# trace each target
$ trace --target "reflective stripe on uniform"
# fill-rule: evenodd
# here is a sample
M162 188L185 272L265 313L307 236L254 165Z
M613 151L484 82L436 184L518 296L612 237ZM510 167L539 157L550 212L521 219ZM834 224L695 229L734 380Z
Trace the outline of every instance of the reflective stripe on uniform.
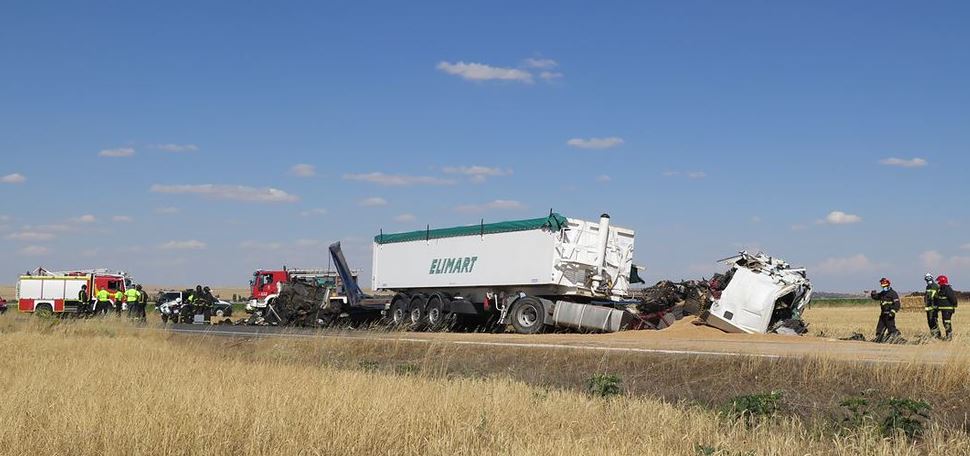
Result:
M956 308L952 306L948 306L944 307L936 307L940 310L955 310Z

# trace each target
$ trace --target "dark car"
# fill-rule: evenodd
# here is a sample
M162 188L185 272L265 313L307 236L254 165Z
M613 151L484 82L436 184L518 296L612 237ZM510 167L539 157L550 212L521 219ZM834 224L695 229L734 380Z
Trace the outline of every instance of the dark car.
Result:
M187 300L187 296L183 298L184 292L176 291L162 291L156 300L156 304L160 309L164 306L169 307L180 307L183 301ZM230 317L232 314L232 304L226 301L220 299L212 305L211 314L217 317ZM167 316L163 310L164 320Z

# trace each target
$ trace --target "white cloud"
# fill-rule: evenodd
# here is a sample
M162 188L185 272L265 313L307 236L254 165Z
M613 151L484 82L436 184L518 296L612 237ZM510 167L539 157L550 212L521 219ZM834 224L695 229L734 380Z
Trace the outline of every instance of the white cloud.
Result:
M64 232L71 231L75 229L68 225L62 224L48 224L44 225L40 225L33 227L33 229L50 232ZM27 230L31 229L30 225L23 228Z
M590 138L586 139L582 138L573 138L568 140L566 144L573 147L585 149L606 149L618 146L624 143L623 139L619 137L606 137L602 138Z
M928 268L933 269L937 269L943 264L944 256L937 251L932 250L930 251L926 251L920 254L920 259L923 265Z
M407 213L403 214L401 214L394 217L394 221L400 223L408 223L416 221L416 217L414 215Z
M112 221L115 222L128 223L133 222L133 218L129 216L125 215L116 215L112 217Z
M533 83L533 75L527 71L513 68L497 67L479 63L466 63L462 61L455 63L442 61L437 64L436 68L448 74L458 76L466 80L475 81L483 81L496 80L520 82L529 84Z
M825 260L812 270L824 274L832 275L843 274L850 274L868 271L875 269L878 265L874 263L863 254L858 254L853 256L837 258L830 258Z
M31 245L24 248L19 251L19 254L25 256L40 256L47 255L52 251L47 247Z
M21 184L27 182L27 178L23 174L17 173L7 174L6 176L0 177L0 182L3 182L5 184Z
M525 205L518 201L512 200L495 200L484 204L475 204L461 205L455 208L456 211L461 212L483 212L489 210L518 210L525 209Z
M921 253L919 258L924 267L931 270L956 270L965 271L970 268L970 257L966 256L953 256L947 257L935 250L932 250Z
M261 241L247 240L240 243L240 248L247 250L270 250L272 251L281 249L283 246L283 244L279 242L271 242Z
M691 179L702 179L707 177L707 173L703 171L695 171L683 172L679 171L667 170L662 173L663 176L668 177L678 177L682 176Z
M342 178L346 180L361 181L384 186L399 186L422 185L451 185L455 184L455 180L426 176L394 175L378 172L371 172L373 173L355 174L345 174Z
M543 71L539 73L539 77L544 80L549 81L562 78L564 77L564 74L560 72Z
M135 155L135 149L130 147L122 147L124 148L107 149L101 150L98 155L99 157L117 158L130 157Z
M824 220L819 221L820 223L825 224L841 225L844 224L853 224L861 222L863 220L860 216L853 214L849 214L842 211L833 211L828 214Z
M504 176L511 175L512 171L499 168L480 166L470 166L444 167L443 172L447 174L459 174L469 176L472 182L477 183L484 183L488 177L499 176Z
M389 203L384 198L378 197L370 197L364 199L359 202L359 205L366 207L372 207L385 206Z
M293 166L290 170L290 174L299 177L312 177L316 175L316 169L314 165L306 164L298 164Z
M528 58L523 61L524 66L532 68L545 69L549 69L554 68L558 66L558 62L552 59L542 58Z
M612 178L608 175L600 175L596 177L596 181L599 182L603 183L607 183L612 181Z
M153 146L156 149L169 152L193 152L199 150L198 146L194 144L161 144Z
M970 243L966 243L968 244L963 244L961 247L961 249L966 250L970 250Z
M22 231L20 232L12 233L5 236L5 239L10 240L31 242L52 240L56 236L50 232L32 231Z
M13 174L8 174L0 178L0 182L7 184L20 184L26 182L27 178L21 174L17 173L11 173Z
M887 158L879 161L880 164L887 166L891 166L907 168L917 168L924 167L928 165L928 161L924 159L920 158L905 159L897 158Z
M314 208L306 210L300 212L300 215L304 217L325 215L329 212L323 208Z
M292 195L282 190L271 188L259 188L237 185L200 184L196 185L164 185L156 184L151 186L151 191L156 193L177 194L194 194L214 199L221 199L251 202L271 203L294 202L299 199L296 195Z
M173 240L160 245L159 248L166 250L199 250L204 249L207 247L206 243L197 240L193 240L177 241Z
M96 217L93 215L89 214L85 214L75 218L71 219L72 222L79 223L93 223L97 221Z

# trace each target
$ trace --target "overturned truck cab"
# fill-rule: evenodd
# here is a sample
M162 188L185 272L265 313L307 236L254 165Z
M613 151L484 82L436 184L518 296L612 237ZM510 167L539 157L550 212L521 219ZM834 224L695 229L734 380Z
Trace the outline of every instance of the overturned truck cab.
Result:
M784 261L761 253L754 255L742 252L738 255L721 261L732 268L719 279L717 285L712 284L712 303L710 309L701 315L701 320L708 325L731 333L763 333L774 332L794 334L802 332L801 313L811 300L812 288L804 268L794 268Z

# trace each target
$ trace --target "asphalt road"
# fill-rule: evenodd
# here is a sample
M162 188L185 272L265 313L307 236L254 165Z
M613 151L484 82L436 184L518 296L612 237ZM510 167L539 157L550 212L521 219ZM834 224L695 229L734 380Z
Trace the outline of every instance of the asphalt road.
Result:
M892 345L836 340L805 336L725 334L711 328L684 329L659 331L630 331L612 334L545 334L537 335L462 333L432 333L360 330L326 330L291 328L219 325L175 325L164 330L176 333L195 336L292 338L303 339L334 339L382 341L398 343L470 345L499 348L557 349L657 354L675 356L748 357L774 359L823 358L845 361L894 364L941 364L954 361L970 361L962 346L934 344L928 345Z

